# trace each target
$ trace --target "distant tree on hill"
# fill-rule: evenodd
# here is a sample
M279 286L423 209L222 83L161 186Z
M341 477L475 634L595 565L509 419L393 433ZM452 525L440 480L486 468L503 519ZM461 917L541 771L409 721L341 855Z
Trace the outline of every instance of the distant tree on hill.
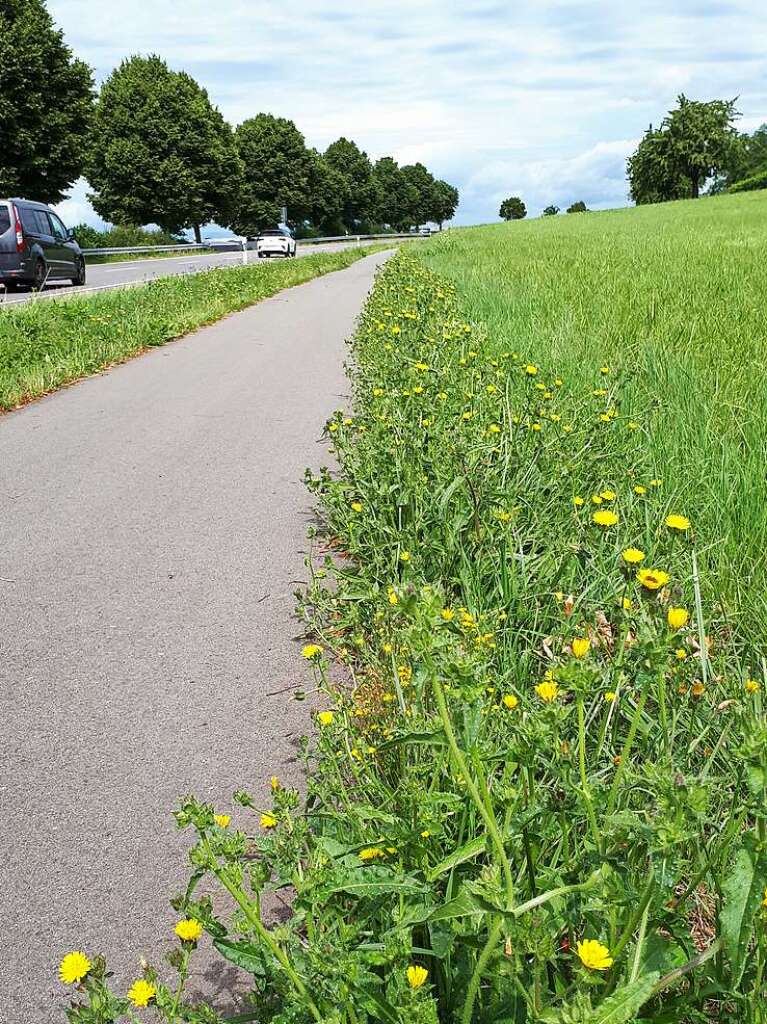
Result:
M690 100L681 94L678 99L678 107L669 112L658 129L649 128L636 151L629 159L627 167L631 198L638 204L685 198L697 198L707 179L725 169L737 143L737 134L733 122L738 115L733 101L716 100L706 103Z
M731 189L736 183L750 178L767 169L767 124L763 124L751 134L743 133L737 135L725 166L717 176L709 191L715 193Z
M400 169L405 200L402 220L399 227L405 228L415 225L421 225L434 219L434 194L435 180L433 176L421 162L410 165L405 165Z
M287 206L290 223L296 224L308 219L315 213L315 198L313 191L318 185L315 163L319 158L317 154L307 148L304 137L291 120L261 113L239 125L233 135L242 167L242 183L234 204L231 218L226 222L239 234L249 236L256 235L262 228L279 223L281 207Z
M543 209L543 216L556 216L560 212L560 208L557 206L552 204Z
M209 99L208 94L186 73L172 71L160 57L151 56L126 59L104 83L97 104L85 176L94 190L90 197L96 212L111 223L156 224L171 232L192 226L199 242L201 225L215 219L227 224L240 188L241 166L231 129Z
M499 211L499 216L506 221L522 219L526 217L527 213L526 207L521 198L514 196L506 199L502 202Z
M588 209L584 201L576 201L567 208L567 214L574 213L588 212Z
M3 0L0 4L0 37L2 49L0 60L0 196L14 195L45 202L57 203L81 173L94 103L93 76L88 65L74 58L48 13L43 0Z

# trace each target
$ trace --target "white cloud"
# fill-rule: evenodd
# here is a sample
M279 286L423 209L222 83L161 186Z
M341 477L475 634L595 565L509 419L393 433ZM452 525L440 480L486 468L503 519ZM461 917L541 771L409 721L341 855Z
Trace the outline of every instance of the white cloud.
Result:
M374 157L391 153L402 161L421 159L437 173L458 185L463 195L459 223L493 220L499 195L519 191L531 209L567 193L601 207L627 201L622 160L629 145L651 121L657 123L682 89L693 98L738 97L746 128L767 120L767 27L762 0L645 0L641 7L604 0L529 0L513 5L494 0L321 0L296 0L278 5L271 0L231 0L219 6L206 0L136 0L119 6L112 0L49 0L49 7L73 48L96 68L100 80L126 55L155 52L197 78L233 124L263 109L295 120L311 144L323 148L341 133L353 138Z

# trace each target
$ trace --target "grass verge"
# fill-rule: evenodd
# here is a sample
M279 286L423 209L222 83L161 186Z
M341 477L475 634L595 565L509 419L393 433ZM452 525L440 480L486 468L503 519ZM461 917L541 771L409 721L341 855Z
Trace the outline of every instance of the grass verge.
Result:
M131 262L137 260L172 258L212 254L215 250L211 248L203 250L195 249L172 252L142 253L118 253L106 255L89 255L85 257L87 265L96 265L123 262Z
M189 276L163 278L138 287L112 290L106 293L62 301L48 300L0 311L0 410L9 410L71 382L167 342L290 287L326 273L345 268L376 249L364 248L312 255L298 260L213 270Z
M170 988L148 968L141 980L162 1021L175 1020L190 958L205 931L222 957L253 976L252 1001L235 1020L348 1024L683 1024L763 1022L767 861L764 678L758 658L711 616L699 586L699 554L716 541L646 471L642 461L650 431L635 429L621 402L624 387L601 357L581 367L581 387L468 318L452 284L428 270L413 252L400 251L382 270L353 342L353 411L336 411L325 427L342 471L308 479L324 508L335 588L317 573L302 608L312 642L303 647L325 701L307 768L307 799L272 778L268 805L241 791L227 812L186 797L175 817L193 836L191 887L176 899L180 988ZM107 1007L105 963L97 957L83 975L86 1004ZM261 914L272 892L292 888L294 916L270 929ZM327 674L333 658L348 666L354 686L339 691ZM183 1020L213 1019L185 1006ZM635 473L614 481L611 466Z

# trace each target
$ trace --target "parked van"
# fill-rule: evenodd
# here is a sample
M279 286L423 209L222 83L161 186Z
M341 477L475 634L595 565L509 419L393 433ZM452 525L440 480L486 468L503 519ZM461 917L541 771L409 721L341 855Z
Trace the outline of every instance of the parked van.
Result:
M47 281L70 280L74 285L81 286L86 283L86 269L83 254L72 232L67 229L59 217L46 204L15 198L0 201L0 282L10 291L22 285L40 290Z

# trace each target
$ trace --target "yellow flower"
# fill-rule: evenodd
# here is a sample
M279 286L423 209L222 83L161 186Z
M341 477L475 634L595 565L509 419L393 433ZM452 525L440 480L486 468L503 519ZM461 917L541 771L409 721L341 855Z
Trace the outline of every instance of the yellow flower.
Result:
M396 590L390 586L388 589L388 602L394 606L398 604L399 600Z
M764 896L762 902L762 906L767 909L767 888L765 888Z
M573 497L573 503L576 507L580 507L584 505L585 501L584 497L578 496Z
M685 516L673 514L668 516L665 521L666 527L683 532L690 528L690 520Z
M488 428L488 434L501 434L501 427L496 423L492 423Z
M687 659L688 655L686 650L682 648L678 648L675 653L676 659L682 661Z
M612 966L613 962L609 949L597 940L589 939L577 943L577 953L582 963L587 969L603 971L608 969Z
M580 659L586 656L590 649L591 645L590 639L578 637L572 641L572 652L574 657Z
M143 979L137 979L128 991L127 996L135 1007L146 1007L155 996L157 991L155 986Z
M512 694L505 694L502 699L503 703L508 710L513 710L517 707L519 702L517 697Z
M647 493L647 489L641 485L636 485L634 488L634 493L641 496Z
M705 685L700 681L696 681L693 685L691 691L694 697L698 697L702 696L705 691Z
M593 514L592 519L598 525L605 527L609 527L615 525L618 521L619 518L617 514L609 510L599 510Z
M612 691L607 691L604 695L604 700L609 703L614 702L617 698L617 694Z
M309 660L317 658L323 653L323 647L317 644L308 644L303 647L302 652L303 657Z
M276 827L278 823L277 817L268 811L260 816L260 823L261 827L268 830Z
M360 859L366 862L383 857L385 852L379 848L365 848L360 851L358 855Z
M230 824L231 819L230 815L222 814L214 815L214 819L217 825L218 825L222 828L226 828Z
M603 490L600 495L605 501L611 501L615 500L616 496L615 492L611 490Z
M658 487L662 485L662 480L658 478L657 478L650 480L650 485L654 487Z
M536 692L543 702L550 703L557 699L559 692L559 688L557 683L552 680L546 680L535 687Z
M425 830L420 833L421 838L425 839L429 838L431 834L429 830Z
M270 785L273 792L277 792L280 788L280 784L279 780L277 776L272 776L270 781Z
M318 713L318 719L319 723L323 726L327 726L331 724L334 720L334 712L331 710L325 710Z
M354 512L359 513L363 510L363 506L361 502L356 501L351 503L351 508Z
M197 942L202 933L202 926L197 920L191 919L183 919L176 924L175 929L175 933L181 941Z
M59 975L60 979L63 984L73 984L82 980L88 973L91 969L92 965L88 958L81 951L73 951L64 956L59 966Z
M663 570L643 569L637 573L637 579L639 583L647 589L652 591L659 590L668 583L670 578L668 574Z
M642 550L634 547L629 547L623 551L622 556L625 562L629 564L637 564L643 561L646 556Z
M631 610L633 606L633 602L629 597L623 596L620 600L620 605L623 610L627 611Z
M428 971L422 966L412 965L407 968L406 974L408 983L411 989L416 990L423 986L427 979L428 975Z
M601 367L600 368L600 372L604 375L609 374L610 370L609 366L605 365Z
M604 500L600 494L596 494L591 497L592 503L597 505L601 505Z
M525 368L525 372L530 376L535 376L538 372L538 367L532 364L528 364Z
M684 608L670 607L667 613L667 621L670 628L677 631L687 624L689 617L688 611Z
M410 553L407 551L402 551L400 554L400 561L406 563L410 561L411 557Z
M758 692L761 687L759 682L755 680L750 679L745 682L745 689L748 694L753 694Z
M451 608L443 608L440 614L442 619L446 622L450 622L454 619L455 615L455 611Z

